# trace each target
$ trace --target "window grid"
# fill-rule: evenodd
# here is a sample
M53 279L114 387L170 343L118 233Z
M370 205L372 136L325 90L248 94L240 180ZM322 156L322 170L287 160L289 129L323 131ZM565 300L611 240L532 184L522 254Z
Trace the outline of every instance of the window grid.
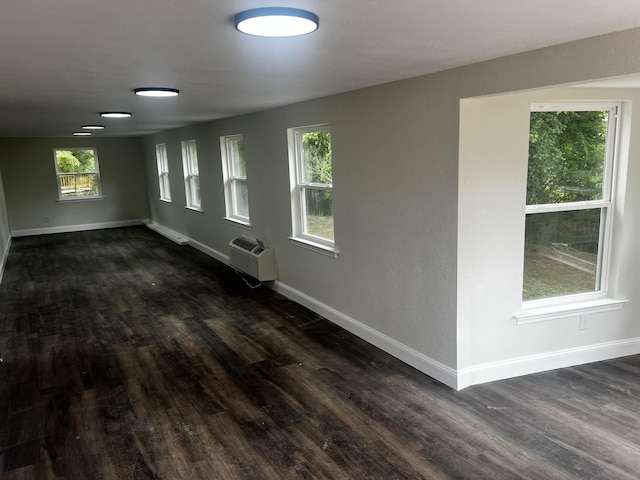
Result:
M186 207L199 210L201 209L201 201L199 177L199 171L196 144L195 140L182 141L182 147L183 165L185 185Z
M160 196L160 199L164 201L171 201L168 160L166 144L156 144L156 153L158 176Z

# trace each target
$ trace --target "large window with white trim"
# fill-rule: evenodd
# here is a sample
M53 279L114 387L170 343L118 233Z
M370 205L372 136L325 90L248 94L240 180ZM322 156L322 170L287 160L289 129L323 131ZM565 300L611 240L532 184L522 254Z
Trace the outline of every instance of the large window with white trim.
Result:
M96 148L63 148L59 149L54 149L54 157L59 197L60 201L69 200L87 199L96 198L102 198L98 160L98 157Z
M530 129L526 210L523 300L535 304L583 300L605 296L607 291L608 269L611 245L614 193L614 176L617 150L618 114L619 106L615 104L574 103L570 104L533 105L530 117Z
M244 142L243 135L230 135L220 137L220 142L222 162L226 212L227 219L242 223L248 225L250 221L249 210L246 165L244 154Z
M169 170L167 153L166 144L156 144L156 153L158 177L159 184L160 200L170 202L171 198L169 178Z
M185 185L186 205L188 209L201 210L201 201L198 162L196 144L195 140L182 141L182 150L183 168Z
M289 129L291 190L292 194L292 210L293 238L332 250L335 250L333 207L333 184L331 134L330 127L327 124Z

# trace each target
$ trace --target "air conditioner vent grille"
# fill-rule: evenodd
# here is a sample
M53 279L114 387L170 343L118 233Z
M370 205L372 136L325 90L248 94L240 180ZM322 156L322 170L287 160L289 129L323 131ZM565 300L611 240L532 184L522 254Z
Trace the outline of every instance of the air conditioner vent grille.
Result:
M239 237L232 240L233 245L235 245L241 248L250 252L258 246L258 245L250 240L243 237Z

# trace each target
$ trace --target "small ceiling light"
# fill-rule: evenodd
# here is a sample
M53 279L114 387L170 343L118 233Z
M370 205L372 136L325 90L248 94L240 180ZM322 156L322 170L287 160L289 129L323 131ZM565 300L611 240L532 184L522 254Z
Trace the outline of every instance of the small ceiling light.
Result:
M171 97L179 95L179 90L171 88L155 87L151 87L147 88L137 88L133 90L136 95L154 97Z
M317 15L307 11L293 8L279 7L254 8L235 15L235 26L240 32L252 35L267 37L286 37L304 35L315 31L319 25L319 19Z
M91 130L101 130L105 128L104 126L100 125L85 125L81 127L82 129Z
M90 136L93 134L90 132L73 132L73 136Z
M101 117L110 118L127 118L132 116L132 114L128 112L101 112L100 115Z

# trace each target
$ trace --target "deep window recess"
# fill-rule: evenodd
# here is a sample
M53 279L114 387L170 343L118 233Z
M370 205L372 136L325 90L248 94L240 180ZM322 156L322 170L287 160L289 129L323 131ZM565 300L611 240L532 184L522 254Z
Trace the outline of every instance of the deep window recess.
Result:
M525 231L523 302L534 301L534 305L549 300L553 302L586 300L606 296L608 267L611 246L614 176L617 143L618 105L583 104L533 105L530 117L530 130Z
M80 199L101 198L101 190L99 169L97 151L95 148L69 148L65 149L54 149L54 157L58 186L59 200L69 200Z
M244 146L243 135L222 136L220 140L225 198L226 214L227 218L247 225L250 223L249 211L246 165L244 155Z
M195 140L182 141L182 149L183 167L185 184L186 206L189 208L197 210L201 210L201 201L198 162L196 144Z
M170 185L169 180L169 171L166 144L156 144L156 153L158 177L159 185L160 199L164 201L171 201Z
M335 250L334 235L332 161L331 134L329 124L307 127L289 129L291 180L293 223L293 238L321 246L331 250Z

